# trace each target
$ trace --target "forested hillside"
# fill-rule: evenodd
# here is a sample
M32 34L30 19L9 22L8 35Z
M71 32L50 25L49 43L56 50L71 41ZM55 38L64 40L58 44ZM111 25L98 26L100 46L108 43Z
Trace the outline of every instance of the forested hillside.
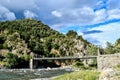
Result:
M9 21L4 22L0 22L0 50L1 62L5 62L10 61L5 57L7 56L8 58L11 57L15 56L22 59L24 61L28 61L30 57L31 52L32 53L40 55L41 57L45 57L66 56L81 56L86 55L86 50L88 45L90 45L90 43L83 39L81 35L80 37L75 31L71 30L65 35L56 31L52 29L48 26L37 20L31 19L23 19L19 20ZM8 66L10 66L9 64Z
M70 30L65 34L63 34L50 28L50 27L37 20L31 19L22 19L18 20L1 22L0 23L0 66L2 66L4 65L8 67L14 67L19 65L20 64L28 64L29 60L31 57L30 53L37 54L42 57L55 57L68 56L72 56L76 57L88 55L97 55L97 51L98 47L88 42L81 37L83 36L78 35L76 31ZM104 54L111 54L115 53L120 52L120 39L118 39L115 44L110 44L112 43L107 42L107 47L103 49L102 47L101 49L101 53Z

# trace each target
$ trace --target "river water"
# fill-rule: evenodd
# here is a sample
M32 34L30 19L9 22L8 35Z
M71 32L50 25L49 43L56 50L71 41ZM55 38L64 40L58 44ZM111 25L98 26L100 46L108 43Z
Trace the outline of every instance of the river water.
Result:
M37 79L42 80L50 80L47 78L49 78L60 75L66 73L70 73L71 71L71 69L69 68L54 68L50 69L52 68L48 68L46 69L36 69L32 70L28 69L0 69L0 80L39 80Z

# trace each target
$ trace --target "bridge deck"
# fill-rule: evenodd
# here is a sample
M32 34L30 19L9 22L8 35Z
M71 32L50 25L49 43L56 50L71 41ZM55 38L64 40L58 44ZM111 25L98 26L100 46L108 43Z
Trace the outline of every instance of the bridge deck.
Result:
M86 56L82 57L49 57L37 58L32 58L35 60L66 60L69 59L67 60L76 59L93 59L98 57L96 56Z

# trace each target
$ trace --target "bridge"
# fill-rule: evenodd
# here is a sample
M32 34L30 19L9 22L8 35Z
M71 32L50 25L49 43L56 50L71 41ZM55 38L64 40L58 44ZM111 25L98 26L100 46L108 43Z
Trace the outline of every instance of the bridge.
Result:
M72 57L68 56L70 57L41 57L43 58L39 57L34 57L30 59L30 69L33 69L34 67L33 68L34 64L34 62L33 64L34 60L78 60L78 59L82 60L93 59L97 59L97 56L86 56L76 57Z
M76 56L63 57L46 57L34 56L34 58L32 54L32 58L30 60L30 69L33 69L34 64L33 63L34 61L32 60L75 60L79 59L82 60L93 59L97 59L97 58L100 54L100 50L98 48L98 56L82 56L74 57Z
M37 58L32 58L35 60L70 60L83 59L93 59L98 57L96 56L86 56L76 57L72 57L68 56L70 57L49 57Z

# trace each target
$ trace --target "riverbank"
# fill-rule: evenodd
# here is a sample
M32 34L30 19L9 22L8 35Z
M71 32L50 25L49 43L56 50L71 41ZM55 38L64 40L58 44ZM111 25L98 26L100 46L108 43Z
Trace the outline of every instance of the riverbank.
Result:
M70 73L74 70L70 67L68 66L66 67L52 68L47 67L49 68L35 69L0 69L0 75L1 73L0 77L0 80L50 80L50 78L56 76L61 75L66 73Z
M98 69L94 70L83 70L85 69L76 71L70 73L66 73L58 76L53 77L50 79L47 80L120 80L120 65L116 65L118 66L115 66L111 68L107 68L100 71L96 70Z
M98 80L99 78L99 72L92 70L79 70L81 71L77 71L69 73L68 73L55 77L54 77L50 80Z

